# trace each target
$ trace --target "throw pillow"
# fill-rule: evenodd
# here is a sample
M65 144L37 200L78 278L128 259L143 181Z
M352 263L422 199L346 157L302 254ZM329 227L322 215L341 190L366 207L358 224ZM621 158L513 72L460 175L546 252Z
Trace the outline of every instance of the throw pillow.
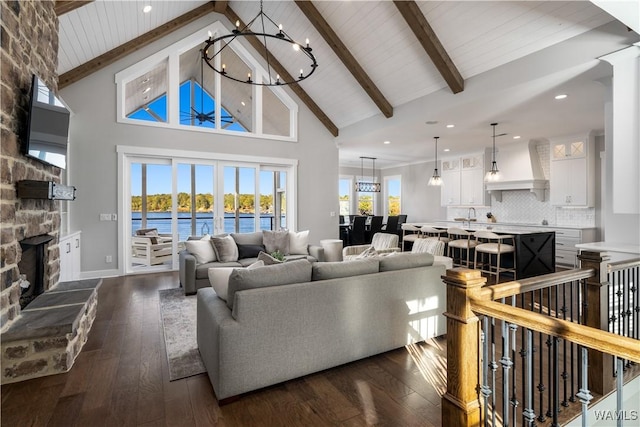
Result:
M258 257L259 253L265 250L265 248L263 245L241 244L237 244L238 250L238 259L250 258L254 258Z
M212 245L210 242L210 238L208 235L199 240L189 240L185 241L185 246L188 252L192 254L196 259L196 263L201 264L216 261L216 254Z
M229 235L224 237L212 237L211 242L214 248L216 253L216 257L218 261L223 262L238 261L238 248L233 238Z
M267 253L271 253L277 250L281 252L285 255L289 255L289 232L286 230L273 231L267 230L263 230L263 243L265 247Z
M308 255L309 233L309 229L304 231L297 232L289 231L289 254L294 255Z
M233 308L235 293L240 291L265 287L285 285L297 283L305 283L311 281L312 264L306 260L296 260L290 262L253 269L254 270L236 268L231 274L229 278L227 305L231 310Z
M210 283L218 297L223 300L227 301L229 277L236 267L217 267L217 268L208 268L208 275ZM266 265L261 261L256 261L246 268L249 269L254 269Z
M270 265L279 264L283 262L279 260L264 252L260 252L257 257L258 261L263 261L265 265Z

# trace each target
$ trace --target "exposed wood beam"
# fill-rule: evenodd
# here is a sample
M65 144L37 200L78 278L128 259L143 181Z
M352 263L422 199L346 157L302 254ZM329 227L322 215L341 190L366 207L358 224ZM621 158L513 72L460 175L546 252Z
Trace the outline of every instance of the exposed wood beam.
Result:
M57 16L60 16L94 1L95 0L82 1L84 0L75 0L71 1L61 0L57 0L55 3L55 11Z
M449 86L453 93L458 93L464 90L464 80L428 22L415 1L394 0L394 3L399 11L422 45L428 55Z
M61 89L93 73L118 60L165 36L197 19L214 11L214 2L207 2L207 3L188 12L146 33L107 52L63 74L59 77L58 88Z
M346 67L384 115L388 118L393 117L393 107L387 100L382 93L353 56L338 36L323 17L310 0L295 0L296 4L314 26L340 59Z
M339 131L337 127L305 91L298 83L287 85L307 106L312 112L325 126L334 137L338 136ZM269 62L274 70L286 81L295 80L275 57L269 52ZM266 60L266 50L264 46L256 36L249 36L245 38L259 54ZM233 23L239 20L241 29L246 25L230 7L227 7L224 12L225 16Z
M214 10L215 12L223 14L226 9L228 5L228 1L226 0L217 0L215 1L214 2Z

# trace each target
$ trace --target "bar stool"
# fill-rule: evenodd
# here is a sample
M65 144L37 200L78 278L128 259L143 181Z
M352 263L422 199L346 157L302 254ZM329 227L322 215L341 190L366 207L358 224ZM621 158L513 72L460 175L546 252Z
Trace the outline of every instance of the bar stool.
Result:
M475 248L474 261L474 269L477 269L478 263L478 256L480 253L480 270L485 273L495 276L495 283L499 283L499 277L501 272L512 272L515 280L516 272L515 241L514 235L499 235L495 233L481 230L474 233L478 244ZM501 263L501 254L513 253L513 267L504 267ZM512 244L507 244L503 242L506 240L511 240Z
M404 251L405 249L405 242L415 243L415 241L421 237L421 228L410 224L405 223L401 225L402 233L402 241L401 250Z
M470 256L470 252L477 246L478 242L472 238L475 233L459 228L452 227L448 231L449 238L448 247L448 256L453 259L453 266L464 266L471 269ZM459 257L455 258L456 248L458 251ZM463 254L466 254L466 260L463 259Z
M448 243L450 239L447 236L447 229L437 229L433 227L429 226L422 226L420 229L423 237L435 237L439 240Z

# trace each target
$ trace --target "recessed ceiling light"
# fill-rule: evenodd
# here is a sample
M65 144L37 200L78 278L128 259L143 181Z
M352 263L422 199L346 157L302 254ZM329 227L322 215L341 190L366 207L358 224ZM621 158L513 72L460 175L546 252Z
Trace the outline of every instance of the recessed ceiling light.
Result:
M148 93L151 89L151 87L146 87L148 88L144 89L142 93L144 94Z
M387 140L382 143L386 145L391 144L391 142L392 141Z
M241 105L243 106L247 106L246 105L244 101L241 101Z
M424 122L429 125L433 125L438 123L438 121L436 120L432 120Z
M447 152L451 151L450 150L449 148L446 148L442 151Z
M152 6L150 5L145 5L143 8L143 13L148 13L152 10Z
M512 138L514 139L519 139L522 137L518 135L517 135Z
M556 95L555 98L557 100L561 100L567 98L568 95L566 94L558 94L560 95Z
M449 124L445 126L448 128L453 128L456 126L453 124Z

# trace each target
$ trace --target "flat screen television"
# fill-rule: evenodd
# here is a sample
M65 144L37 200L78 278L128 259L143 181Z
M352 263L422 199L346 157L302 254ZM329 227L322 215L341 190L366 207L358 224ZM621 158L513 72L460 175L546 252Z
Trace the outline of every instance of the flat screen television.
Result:
M36 159L44 163L65 169L66 165L70 112L40 78L34 74L30 94L29 110L25 138L24 136L23 152L26 156Z

